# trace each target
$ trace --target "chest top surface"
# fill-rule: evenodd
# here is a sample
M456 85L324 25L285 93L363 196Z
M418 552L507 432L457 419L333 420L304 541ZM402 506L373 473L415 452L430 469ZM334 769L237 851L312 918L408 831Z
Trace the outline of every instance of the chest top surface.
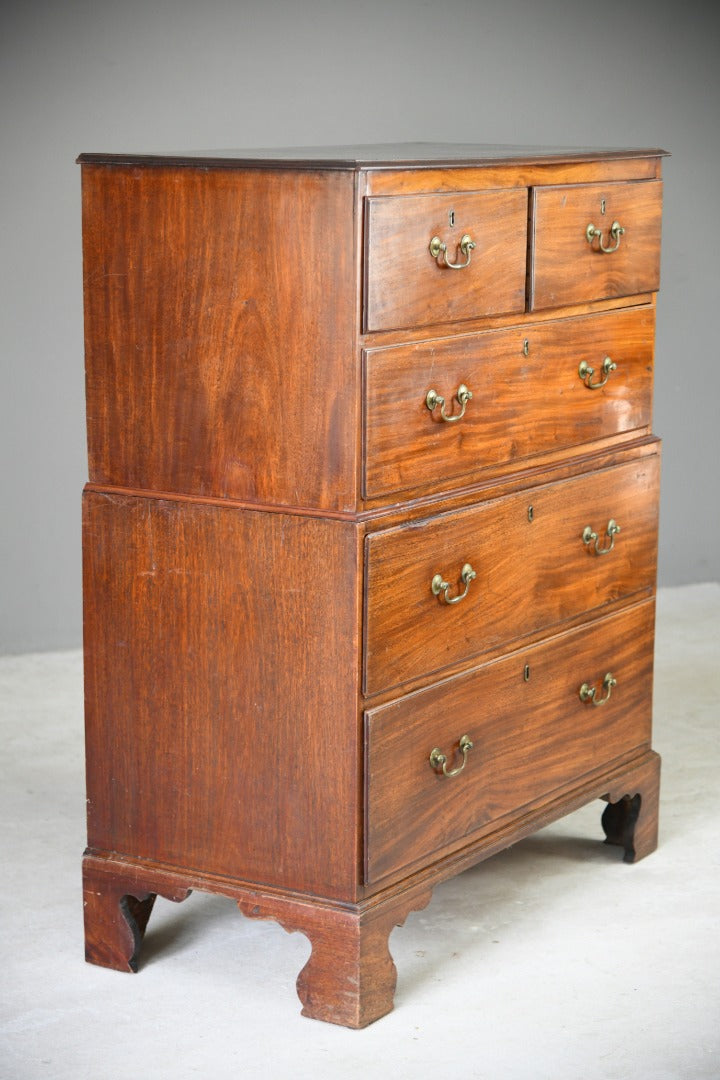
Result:
M154 153L82 153L78 159L80 164L103 164L214 165L218 166L344 169L384 168L435 166L480 166L484 165L575 162L667 156L667 152L658 148L612 148L558 147L471 143L408 142L246 149L224 149Z

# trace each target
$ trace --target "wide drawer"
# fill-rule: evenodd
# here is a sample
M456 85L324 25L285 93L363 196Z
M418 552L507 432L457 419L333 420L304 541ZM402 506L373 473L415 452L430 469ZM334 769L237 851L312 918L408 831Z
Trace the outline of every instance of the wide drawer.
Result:
M542 187L533 190L530 307L535 310L582 302L655 291L659 288L662 181L652 181Z
M654 604L650 600L622 614L603 618L552 640L372 710L366 712L366 881L372 882L461 842L476 832L650 742ZM445 756L447 772L463 768L454 776L443 775L441 760L434 767L429 758L435 749ZM464 756L459 750L462 738L473 743ZM585 683L585 701L579 692Z
M481 316L525 311L527 228L527 188L462 193L368 198L366 211L365 330L372 331L414 327ZM430 251L433 239L447 248L435 255ZM475 247L462 246L463 237L468 237Z
M417 486L440 488L452 480L491 465L513 463L524 458L650 425L651 421L654 309L645 307L395 347L371 349L366 352L365 495L370 498Z
M560 623L640 590L655 587L659 455L651 455L609 468L528 489L463 510L372 534L366 538L366 596L364 688L369 695L429 674ZM472 580L462 573L467 565L475 575ZM441 580L447 587L432 591Z

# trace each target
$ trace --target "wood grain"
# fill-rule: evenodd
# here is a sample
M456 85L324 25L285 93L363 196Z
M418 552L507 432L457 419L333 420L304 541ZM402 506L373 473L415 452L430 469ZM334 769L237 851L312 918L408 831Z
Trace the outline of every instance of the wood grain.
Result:
M653 369L654 311L648 307L534 324L521 324L509 330L425 341L418 344L366 351L365 494L371 498L422 485L429 490L444 490L450 483L491 466L513 467L523 459L648 426L651 420ZM453 399L462 383L474 394L461 421L444 423L437 408L431 414L426 405L427 390L434 389L446 399L446 413L458 414L461 406ZM606 354L618 365L602 390L589 390L578 376L579 363L584 360L595 369L598 382Z
M359 373L353 346L358 322L352 172L251 171L83 166L84 261L89 479L100 484L334 509L355 507Z
M502 818L634 750L649 745L652 691L654 606L652 600L628 612L600 620L548 642L366 713L367 767L367 881L376 881L389 873L433 857L436 852L494 820ZM468 735L474 744L459 775L447 778L430 766L429 753L438 746L448 758L448 769L463 761L456 748L462 735ZM578 690L583 682L600 683L608 670L618 679L609 700L601 707L580 701ZM525 664L529 666L529 681L524 678Z
M366 585L365 690L368 695L418 676L436 673L449 665L545 628L549 629L582 612L600 611L605 604L655 586L659 457L652 457L531 489L454 513L373 534L366 539ZM463 590L458 578L463 564L470 563L477 574L464 600L451 607L431 592L432 577L439 572L452 586L452 595ZM610 555L599 556L581 540L584 528L590 524L602 540L610 518L616 520L622 530ZM529 522L528 507L533 506L533 519Z
M524 311L525 303L527 189L517 188L500 191L487 191L454 195L428 194L398 198L373 198L366 201L365 331L373 331L432 324L450 319L459 320L489 314ZM466 258L456 250L463 235L468 233L476 244L469 267L453 271L431 256L428 245L436 234L447 244L449 260L464 263Z
M623 157L599 154L591 160L548 159L544 161L528 159L511 165L485 161L482 166L456 163L451 167L436 167L429 163L423 169L397 168L369 169L364 173L366 195L403 195L434 191L458 192L517 186L534 187L560 184L655 179L661 176L664 151L650 152L645 157L642 151L635 151Z
M94 849L124 853L170 865L348 899L354 896L360 845L358 792L361 764L358 730L356 666L358 650L359 596L356 530L348 523L276 514L242 512L221 506L91 493L84 499L86 720L88 776L88 844Z
M659 286L662 183L659 179L628 183L615 183L535 188L532 199L531 308L536 309L657 290ZM587 225L591 223L602 229L605 246L613 246L608 232L616 219L625 229L617 251L607 255L598 251L596 241L591 247L586 238ZM605 215L601 212L605 199Z

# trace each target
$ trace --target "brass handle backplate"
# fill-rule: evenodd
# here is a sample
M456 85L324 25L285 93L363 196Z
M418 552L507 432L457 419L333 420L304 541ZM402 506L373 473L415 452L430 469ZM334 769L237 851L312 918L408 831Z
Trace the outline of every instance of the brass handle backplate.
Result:
M580 699L585 703L590 702L597 707L605 704L610 699L612 688L617 685L617 681L610 671L604 677L602 685L605 692L605 696L601 698L597 698L597 688L586 683L582 684L579 690Z
M431 590L435 596L441 596L441 599L447 604L454 604L458 603L467 596L470 584L477 576L471 565L467 563L462 566L460 577L462 582L465 586L464 592L458 594L452 597L449 594L451 586L448 582L443 579L443 575L438 573L433 576L431 583Z
M469 751L473 748L473 744L468 735L464 735L460 738L458 747L462 755L462 763L457 767L453 769L448 769L447 765L448 759L446 755L437 747L432 750L429 757L430 765L437 771L441 770L443 775L447 777L452 777L456 776L463 771L466 763Z
M598 247L593 249L601 253L608 254L613 253L618 250L621 236L625 234L625 228L621 226L618 221L614 221L611 226L609 236L614 242L614 246L606 246L603 241L603 230L595 227L593 223L588 224L585 235L588 242L592 247L596 238L598 241Z
M612 551L614 547L615 537L621 531L620 527L614 519L610 519L606 529L606 535L610 540L609 545L600 548L598 535L589 524L583 531L582 538L584 544L587 545L593 544L596 555L603 555Z
M608 355L603 359L602 370L603 378L593 382L592 379L595 373L595 369L584 360L580 362L578 369L578 375L586 387L592 390L600 389L605 386L611 373L616 370L617 365Z
M458 414L452 415L448 415L445 410L446 399L433 389L429 390L426 396L425 403L427 408L432 412L438 407L440 408L440 415L443 421L449 423L457 422L464 417L467 404L473 397L472 392L462 383L458 388L455 396L458 402L461 406L461 410Z
M434 236L431 240L429 246L429 250L432 257L437 260L439 265L443 265L451 269L462 269L470 265L472 252L476 246L470 235L466 233L462 236L457 249L461 254L465 256L465 262L452 262L448 259L447 246L445 242L441 240L439 236Z

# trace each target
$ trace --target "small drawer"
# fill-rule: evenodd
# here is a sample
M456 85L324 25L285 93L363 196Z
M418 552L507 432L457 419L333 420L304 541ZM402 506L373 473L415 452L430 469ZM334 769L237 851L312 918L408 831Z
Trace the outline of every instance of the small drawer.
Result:
M454 480L492 465L510 464L543 453L648 426L651 422L654 311L646 307L409 345L368 350L365 355L366 375L365 449L365 497L372 498L420 486L440 491Z
M619 183L542 187L533 189L532 201L531 285L530 304L532 310L655 291L659 288L662 182L654 180Z
M656 572L656 546L659 455L655 454L605 469L528 489L448 514L371 534L366 538L364 690L367 695L422 677L551 627L639 591L654 587Z
M473 838L473 834L537 801L649 743L651 724L654 604L652 600L617 615L607 617L463 675L368 711L365 715L366 755L366 882L373 882Z
M526 188L463 193L368 198L366 212L365 311L364 324L365 331L398 329L504 313L524 312L525 304L528 193ZM472 246L462 242L467 237Z

